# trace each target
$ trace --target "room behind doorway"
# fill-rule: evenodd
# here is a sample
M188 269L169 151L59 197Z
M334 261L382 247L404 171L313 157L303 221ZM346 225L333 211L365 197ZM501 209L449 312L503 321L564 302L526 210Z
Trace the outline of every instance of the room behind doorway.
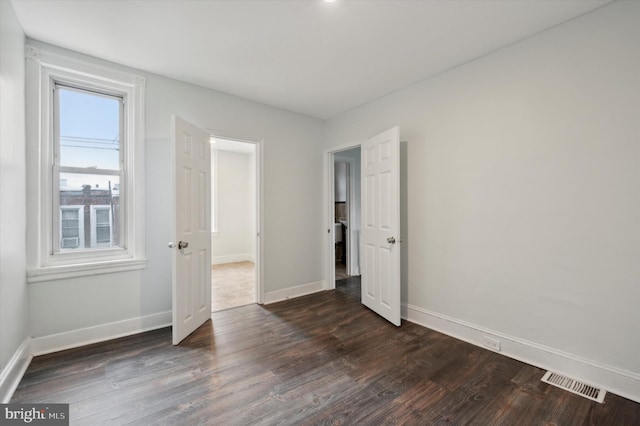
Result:
M249 304L256 303L257 299L256 266L256 220L257 216L256 189L256 147L254 143L243 142L215 137L211 139L212 165L212 291L212 312Z
M333 169L334 177L334 211L335 277L336 282L354 276L360 275L360 191L360 146L334 153L333 157L334 165Z

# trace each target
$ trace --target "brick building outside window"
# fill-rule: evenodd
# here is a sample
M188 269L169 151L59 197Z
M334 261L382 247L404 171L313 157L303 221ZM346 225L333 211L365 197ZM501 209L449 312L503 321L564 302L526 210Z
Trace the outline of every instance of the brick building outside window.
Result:
M109 247L118 247L120 243L120 202L120 196L119 185L108 183L106 188L99 185L86 184L79 188L66 188L63 181L61 182L60 197L60 248L64 250Z

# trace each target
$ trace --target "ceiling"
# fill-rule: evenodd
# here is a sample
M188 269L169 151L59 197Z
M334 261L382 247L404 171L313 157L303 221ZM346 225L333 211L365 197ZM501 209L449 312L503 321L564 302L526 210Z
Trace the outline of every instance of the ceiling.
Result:
M15 10L28 37L153 73L159 74L310 116L325 119L422 80L602 6L612 0L340 0L332 4L317 0L121 0L13 0Z

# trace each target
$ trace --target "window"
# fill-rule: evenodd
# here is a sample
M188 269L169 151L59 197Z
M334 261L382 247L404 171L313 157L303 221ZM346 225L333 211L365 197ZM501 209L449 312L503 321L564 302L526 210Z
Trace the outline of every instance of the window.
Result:
M85 207L82 213L91 211L91 238L71 247L64 234L64 216L54 217L54 231L56 222L61 222L62 235L53 235L53 253L82 249L88 250L119 247L124 248L120 243L126 241L120 234L125 228L118 225L123 222L123 214L126 209L126 199L119 189L121 180L125 181L126 171L123 160L123 128L124 96L103 92L94 91L55 82L54 87L54 97L53 120L54 148L53 186L58 192L53 194L54 202L58 202L62 213L65 205L80 204ZM118 238L111 239L111 229L117 229L119 233Z
M95 214L95 221L94 225L95 231L95 244L111 244L111 231L110 208L103 208L94 210Z
M113 204L112 206L91 206L91 247L108 247L117 246L117 239L112 238L112 231L117 224L114 224L112 212L114 208Z
M128 73L27 45L27 166L29 170L27 202L29 214L27 220L28 274L29 282L53 280L72 277L137 269L144 267L144 135L144 78Z
M84 237L83 233L84 229L84 222L83 218L84 212L82 206L70 206L68 205L60 209L60 238L61 236L60 247L63 249L74 249L84 247Z

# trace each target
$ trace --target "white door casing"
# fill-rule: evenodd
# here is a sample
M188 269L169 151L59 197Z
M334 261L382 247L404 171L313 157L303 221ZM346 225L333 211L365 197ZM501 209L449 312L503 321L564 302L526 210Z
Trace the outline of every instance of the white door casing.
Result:
M362 187L361 196L362 200L361 225L361 274L361 300L363 304L398 327L401 323L400 316L400 190L399 173L400 169L399 128L395 127L367 140L361 146Z
M211 205L210 201L211 161L209 134L174 115L172 119L173 131L173 177L174 187L173 196L174 238L170 246L172 250L172 292L173 296L172 321L173 328L172 333L174 346L178 344L192 332L211 317Z

